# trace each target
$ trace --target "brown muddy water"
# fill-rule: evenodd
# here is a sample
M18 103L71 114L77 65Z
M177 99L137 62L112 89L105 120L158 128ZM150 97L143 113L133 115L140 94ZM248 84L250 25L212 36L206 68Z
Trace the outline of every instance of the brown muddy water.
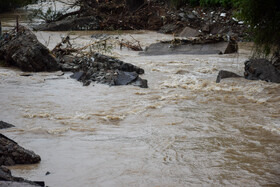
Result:
M132 63L146 70L142 78L148 79L149 89L144 89L132 86L119 86L113 87L97 84L84 87L80 83L69 78L70 74L59 76L55 73L35 73L30 77L19 76L22 72L13 68L0 67L0 120L14 124L16 128L1 130L2 133L18 142L22 146L32 150L41 156L42 160L39 164L10 167L14 175L34 180L44 180L49 187L70 186L280 186L280 85L261 81L250 81L240 78L223 79L220 84L214 83L219 70L224 69L242 74L244 67L243 63L250 55L250 44L240 43L240 50L238 54L218 55L139 56L137 52L115 49L112 54L127 62ZM109 33L122 38L131 39L130 34L144 46L162 39L169 39L173 36L147 31ZM60 41L60 36L68 32L37 32L36 34L41 42L51 48ZM75 41L76 45L84 45L90 42L90 35L97 32L70 32L72 38L79 37ZM51 175L44 175L49 171Z

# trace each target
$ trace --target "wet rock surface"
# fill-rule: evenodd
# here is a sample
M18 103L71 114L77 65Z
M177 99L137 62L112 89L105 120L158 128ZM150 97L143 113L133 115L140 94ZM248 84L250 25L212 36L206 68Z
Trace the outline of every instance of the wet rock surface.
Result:
M3 34L2 38L0 40L0 60L4 60L7 64L18 67L23 71L32 71L36 72L41 71L53 71L58 70L58 65L55 57L51 55L50 51L42 44L38 41L36 37L28 28L19 25L18 31L15 29L8 33Z
M44 183L45 182L35 182L27 180L24 179L20 177L16 177L12 176L11 171L8 169L2 166L0 166L0 186L3 187L26 187L41 186L45 186Z
M224 70L220 70L217 77L216 82L216 83L220 83L221 79L230 78L238 78L243 76L238 75L235 73L228 71Z
M235 40L228 39L221 36L209 36L205 37L201 36L202 37L192 37L183 39L181 38L175 38L174 40L168 41L164 41L157 43L152 44L146 48L145 52L141 52L138 54L147 55L159 55L182 54L225 54L234 53L238 51L238 46Z
M244 76L246 79L253 80L263 80L269 82L280 83L280 71L269 61L265 59L252 59L245 62L245 69Z
M132 64L121 61L115 58L100 54L101 53L95 53L88 57L72 57L68 56L68 61L62 65L63 70L69 70L75 73L70 77L82 82L84 86L88 86L91 82L95 82L105 84L112 86L117 85L129 85L129 84L137 86L144 88L148 88L147 81L140 78L139 75L144 73L144 70Z
M3 121L0 121L0 129L2 129L14 127L14 125L7 123Z
M40 162L41 159L39 155L37 155L32 151L27 150L20 146L14 141L10 139L2 134L0 134L0 165L4 165L9 166L17 164L32 164Z

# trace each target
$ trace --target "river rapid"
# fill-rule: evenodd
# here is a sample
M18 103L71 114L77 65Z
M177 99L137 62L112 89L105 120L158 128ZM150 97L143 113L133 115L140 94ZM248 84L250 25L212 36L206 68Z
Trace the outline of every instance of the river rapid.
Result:
M23 73L15 68L0 67L0 120L13 124L15 128L0 130L3 134L13 139L22 146L33 151L41 156L42 160L38 165L19 165L11 167L13 175L33 180L43 180L49 187L68 186L206 186L280 186L280 180L280 85L261 81L251 81L240 78L223 79L220 84L215 82L219 69L228 70L243 75L244 61L250 57L251 43L239 43L240 48L238 54L218 55L184 55L140 56L135 51L114 49L112 55L143 68L146 73L140 77L148 80L149 89L145 89L132 86L110 86L99 84L83 87L81 83L69 78L70 72L58 77L59 72L47 73L33 73L32 77L19 76ZM90 35L103 32L35 32L40 41L51 49L59 42L62 35L70 34L71 38L79 37L75 40L75 45L82 46L90 43ZM173 36L147 31L136 31L134 32L107 32L115 37L131 39L131 36L140 41L143 47L159 40L172 38ZM4 27L8 28L8 22L3 21Z

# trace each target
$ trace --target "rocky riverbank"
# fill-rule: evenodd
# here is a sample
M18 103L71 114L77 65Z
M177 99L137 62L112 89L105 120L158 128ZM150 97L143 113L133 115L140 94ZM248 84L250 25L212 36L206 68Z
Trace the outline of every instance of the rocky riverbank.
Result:
M36 154L32 151L25 149L17 144L16 142L7 137L0 133L0 186L44 186L44 182L36 182L27 180L20 177L16 177L12 176L11 171L7 168L3 166L10 166L18 164L32 164L39 163L41 160L40 156ZM14 127L14 126L8 123L1 121L0 120L0 125L1 129Z
M115 58L100 54L95 52L84 54L78 54L82 49L66 48L61 47L65 44L69 42L69 38L60 43L51 51L50 51L38 41L36 37L27 27L20 26L9 32L4 34L0 41L0 60L4 60L5 64L18 67L23 71L29 71L33 72L42 71L56 71L60 70L65 71L71 71L75 74L72 77L80 81L86 86L93 82L107 84L111 86L118 85L126 85L130 84L144 88L148 88L147 80L141 79L139 75L143 74L144 70L132 64L121 61Z

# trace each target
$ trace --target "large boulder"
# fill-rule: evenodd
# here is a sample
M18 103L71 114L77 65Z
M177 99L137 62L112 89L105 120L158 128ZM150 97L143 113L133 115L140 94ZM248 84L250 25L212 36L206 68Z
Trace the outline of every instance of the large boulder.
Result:
M19 67L23 71L36 71L34 72L43 71L54 71L59 69L56 59L45 46L38 41L36 37L28 28L19 25L18 31L15 29L8 33L3 34L3 35L0 39L0 60L4 60L7 64Z
M0 134L0 165L9 165L7 166L18 164L32 164L40 162L41 159L39 155L37 155L32 151L27 150L20 146L14 141L10 139L2 134Z
M245 69L244 76L246 79L253 80L263 80L269 82L271 82L280 83L280 71L269 61L265 59L252 59L245 62Z

